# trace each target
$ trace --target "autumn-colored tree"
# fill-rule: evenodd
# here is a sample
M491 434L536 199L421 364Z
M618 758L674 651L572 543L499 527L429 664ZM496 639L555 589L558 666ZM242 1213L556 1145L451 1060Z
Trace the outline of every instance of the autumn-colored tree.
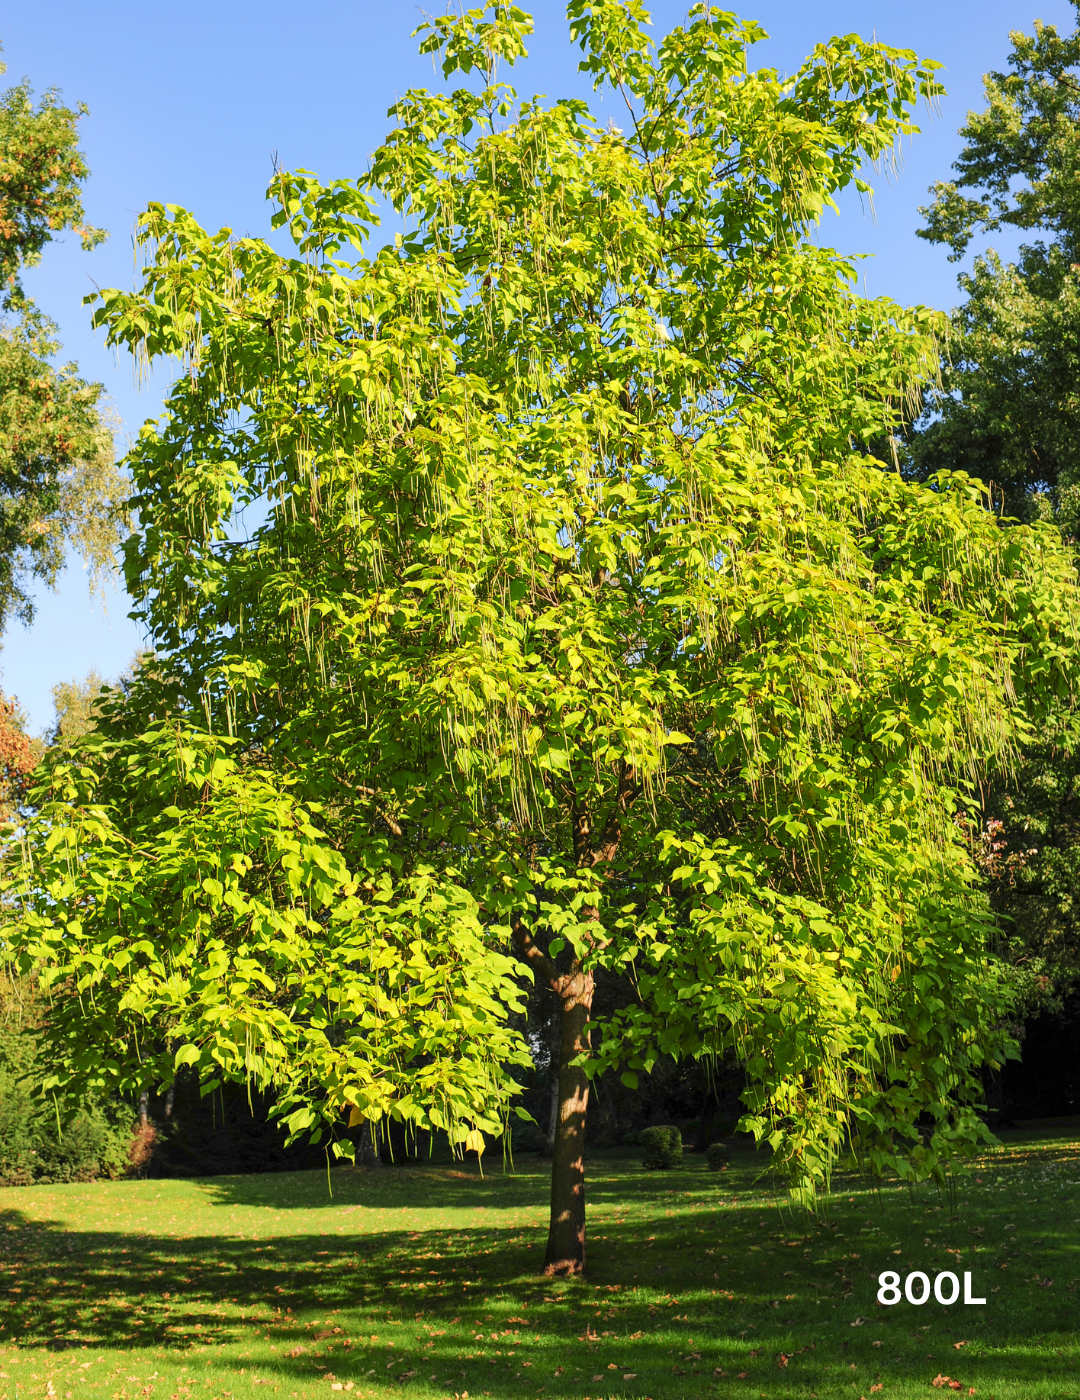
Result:
M30 738L26 732L26 718L16 701L0 694L0 822L11 821L24 801L28 790L29 777L41 754L43 744Z

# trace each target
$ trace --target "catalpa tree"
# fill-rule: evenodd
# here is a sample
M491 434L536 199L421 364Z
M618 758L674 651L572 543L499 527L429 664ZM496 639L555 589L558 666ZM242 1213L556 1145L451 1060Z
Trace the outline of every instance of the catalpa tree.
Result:
M915 101L939 92L931 63L851 36L821 45L790 80L746 63L761 30L704 4L656 47L639 0L571 2L567 14L586 69L626 112L620 128L576 101L520 101L493 68L524 56L529 16L507 4L423 25L422 45L467 82L447 95L408 91L366 177L326 184L303 172L276 176L269 195L296 251L205 230L181 208L152 206L139 224L147 259L140 291L103 293L95 316L113 344L183 363L162 420L147 424L129 458L139 527L126 549L127 580L157 655L86 739L46 767L26 835L11 948L46 981L72 987L51 1019L52 1091L169 1083L178 1066L275 1085L292 1133L327 1133L347 1153L346 1129L392 1117L476 1149L504 1127L527 1050L511 1016L530 973L559 999L563 1028L547 1271L577 1272L585 1265L584 1132L591 1074L615 1064L631 1083L660 1056L740 1056L748 1074L746 1121L804 1196L847 1150L877 1170L925 1176L977 1135L981 1069L1006 1055L1001 990L953 813L958 793L1068 686L1075 613L1072 573L1052 529L999 530L977 483L956 475L913 486L871 454L935 366L935 317L855 296L852 266L808 238L825 205L910 128ZM632 978L638 1000L602 1025L590 1018L598 967ZM371 230L387 201L407 230L380 247Z

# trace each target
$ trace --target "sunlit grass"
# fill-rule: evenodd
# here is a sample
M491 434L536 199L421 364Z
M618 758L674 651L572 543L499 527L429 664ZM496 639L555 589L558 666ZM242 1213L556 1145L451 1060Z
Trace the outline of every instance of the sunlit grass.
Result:
M333 1387L363 1398L532 1397L749 1397L906 1397L934 1395L933 1378L947 1376L987 1400L1058 1400L1080 1390L1076 1294L1080 1272L1080 1143L1061 1138L1036 1144L1013 1140L961 1175L957 1212L935 1191L841 1189L817 1220L792 1212L755 1182L761 1162L736 1152L731 1170L714 1175L696 1160L678 1172L645 1174L630 1155L596 1154L590 1164L590 1268L585 1283L538 1278L547 1214L546 1165L528 1158L513 1177L449 1165L334 1172L332 1201L325 1173L14 1189L0 1192L0 1400L255 1400L345 1400ZM877 1274L883 1269L970 1272L986 1307L877 1306Z

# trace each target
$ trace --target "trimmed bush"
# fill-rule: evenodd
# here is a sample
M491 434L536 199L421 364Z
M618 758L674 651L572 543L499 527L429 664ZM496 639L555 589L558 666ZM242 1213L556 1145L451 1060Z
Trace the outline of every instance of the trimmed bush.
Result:
M718 1171L727 1168L729 1161L728 1148L721 1142L713 1142L706 1151L706 1159L709 1170Z
M673 1126L657 1126L644 1129L640 1135L641 1145L644 1150L643 1166L648 1170L664 1170L679 1167L682 1162L682 1139L680 1130Z

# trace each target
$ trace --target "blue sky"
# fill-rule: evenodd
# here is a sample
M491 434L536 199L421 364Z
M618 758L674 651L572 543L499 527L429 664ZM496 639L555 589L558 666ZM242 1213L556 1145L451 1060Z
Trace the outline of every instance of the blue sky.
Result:
M331 12L272 0L190 0L182 6L37 0L0 11L0 35L10 83L26 75L38 90L58 85L68 100L90 105L81 133L92 174L85 196L89 220L111 231L106 245L86 255L72 236L52 246L26 280L29 292L61 327L65 358L76 359L84 376L104 383L121 422L120 447L160 405L166 379L137 384L130 363L105 350L80 300L94 287L134 285L132 231L136 215L152 200L184 205L206 225L258 236L268 232L268 210L263 197L274 159L333 178L360 174L387 127L386 109L408 86L439 86L430 59L420 58L409 32L422 20L419 7L396 0L356 0ZM1076 14L1068 0L815 0L746 0L737 12L760 22L772 37L751 51L753 64L793 71L815 42L839 33L860 32L944 63L947 93L940 110L905 147L899 173L877 181L876 221L853 199L823 225L823 239L845 252L872 255L863 265L866 292L946 308L956 303L956 270L943 251L915 237L928 184L947 175L960 146L956 132L969 109L982 107L982 73L1005 65L1010 29L1030 30L1036 17L1070 31ZM55 593L41 590L34 626L10 625L0 654L3 688L20 699L36 732L52 721L51 686L96 668L108 678L124 669L140 643L123 592L112 590L105 608L89 599L85 579L74 562ZM523 94L592 96L569 41L561 0L518 0L533 12L537 24L528 62L514 71L514 83ZM661 34L684 19L688 0L653 0L654 33Z

